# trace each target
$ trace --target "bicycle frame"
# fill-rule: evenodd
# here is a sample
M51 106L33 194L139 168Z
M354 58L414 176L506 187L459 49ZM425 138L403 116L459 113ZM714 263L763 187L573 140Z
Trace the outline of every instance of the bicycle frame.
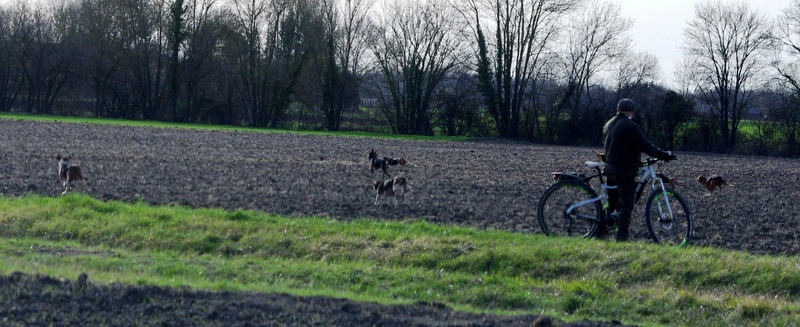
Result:
M607 189L616 189L616 186L609 186L604 182L601 181L601 185L602 191L597 197L581 201L573 204L566 209L565 214L573 217L588 220L600 221L597 217L590 217L588 216L575 214L573 213L575 209L598 201L607 201Z
M606 184L602 170L607 164L602 163L587 161L586 165L595 169L597 173L591 176L580 179L589 186L589 181L595 177L599 177L600 181L601 191L597 197L581 201L570 205L565 211L565 215L580 219L596 221L600 221L600 218L576 214L574 212L577 208L599 201L607 201L607 189L616 189L616 186L610 186Z
M597 169L597 174L582 179L587 185L593 177L600 177L600 183L601 191L597 197L585 200L572 204L566 209L565 214L574 218L578 218L588 220L598 221L603 218L584 216L572 213L578 208L598 201L607 201L608 197L607 192L610 189L616 189L616 186L609 186L604 179L604 174L601 169L605 167L605 163L586 161L587 166ZM636 186L635 193L635 204L639 201L644 192L646 183L650 183L650 189L655 192L660 189L665 197L667 196L667 191L662 179L656 174L656 170L653 166L659 159L648 158L642 162L643 169L640 169L639 181ZM673 214L671 206L667 201L666 209L670 216ZM663 210L659 202L659 211Z

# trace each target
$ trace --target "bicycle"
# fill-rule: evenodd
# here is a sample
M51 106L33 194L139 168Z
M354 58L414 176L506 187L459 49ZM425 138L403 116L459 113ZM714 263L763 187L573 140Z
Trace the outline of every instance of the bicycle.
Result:
M603 169L607 164L600 162L586 161L586 165L595 170L595 174L589 176L574 174L563 174L561 180L551 185L543 194L537 206L537 220L544 234L550 236L575 236L590 237L595 236L601 224L606 224L608 231L617 228L613 213L607 216L603 208L607 208L607 190L616 186L607 186ZM636 186L635 203L639 202L647 185L650 185L651 193L648 197L645 209L646 224L650 236L655 242L682 247L690 243L692 232L692 216L689 208L682 196L675 190L665 185L664 180L669 178L656 171L655 163L665 161L653 158L648 158L642 161L642 166ZM590 182L595 178L599 178L601 190L600 195L591 187Z

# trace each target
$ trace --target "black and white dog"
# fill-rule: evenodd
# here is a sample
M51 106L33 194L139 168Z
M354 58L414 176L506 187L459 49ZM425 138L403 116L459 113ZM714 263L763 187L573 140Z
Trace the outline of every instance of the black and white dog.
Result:
M369 152L368 157L370 164L369 169L371 173L374 173L374 170L378 169L382 170L384 176L391 177L391 175L387 173L388 166L388 162L382 158L379 158L377 153L374 149Z
M369 152L368 157L370 161L370 172L374 172L374 170L378 169L382 170L383 174L388 177L392 176L387 172L388 166L392 166L397 165L405 166L408 161L401 157L400 158L380 157L374 149Z
M56 158L58 162L58 171L60 180L64 182L63 183L65 190L61 193L64 194L69 190L69 184L74 181L80 180L87 181L82 175L82 169L78 166L74 166L70 165L68 157L63 157L59 154Z
M389 179L382 182L380 181L376 181L373 186L373 188L376 192L375 205L377 205L380 198L382 196L391 198L395 207L399 206L398 205L397 196L400 195L411 192L411 188L407 181L404 177L396 177Z

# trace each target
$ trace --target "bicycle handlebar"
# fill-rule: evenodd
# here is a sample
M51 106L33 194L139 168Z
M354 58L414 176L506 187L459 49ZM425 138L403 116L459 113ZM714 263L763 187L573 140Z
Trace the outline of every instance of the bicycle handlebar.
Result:
M643 167L652 165L660 161L663 162L667 162L672 160L667 160L656 158L649 157L644 160L642 160L640 164Z
M648 157L647 159L641 161L640 165L643 167L652 165L660 161L664 161L660 159Z

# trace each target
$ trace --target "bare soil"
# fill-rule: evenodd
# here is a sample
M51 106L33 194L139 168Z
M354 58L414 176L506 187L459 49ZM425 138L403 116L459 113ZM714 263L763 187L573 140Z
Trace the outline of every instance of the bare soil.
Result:
M233 209L250 209L290 216L319 216L342 220L365 218L392 220L422 219L438 223L539 234L534 214L541 193L552 183L551 170L586 171L583 161L594 160L596 148L550 146L491 140L452 142L389 140L383 139L226 131L205 131L171 128L152 128L10 120L0 119L0 154L5 164L0 166L0 194L13 197L29 193L59 197L63 189L57 177L56 154L69 156L72 164L81 166L89 183L76 182L71 191L101 199ZM678 188L694 212L693 244L761 254L794 255L800 253L798 226L800 164L794 159L686 153L678 153L678 160L663 165L660 170L679 182ZM280 301L292 302L273 318L290 325L397 325L518 325L531 325L538 317L503 317L464 315L436 305L389 307L334 299L300 298L283 295L218 293L113 285L92 285L90 289L110 294L97 297L97 307L86 312L99 312L108 299L119 299L132 292L152 303L166 293L169 305L182 306L179 310L155 310L139 307L141 319L159 319L168 311L191 318L192 302L223 312L226 305L247 306L238 301L253 301L253 306L280 306ZM382 178L379 172L369 173L367 155L371 148L384 156L405 157L410 165L389 167L390 174L407 177L413 189L396 208L384 198L376 206L372 184ZM49 277L16 275L0 280L0 285L16 285L20 289L47 287L56 294L71 282L52 283ZM732 186L710 195L694 179L699 175L721 174ZM650 243L641 212L638 208L631 226L633 240ZM293 315L306 320L292 320L291 307L308 312ZM171 325L178 317L147 323ZM108 319L121 310L108 307ZM74 298L84 293L72 292L63 297ZM255 318L252 325L271 324ZM538 324L560 323L551 319ZM234 321L246 326L247 319ZM20 323L24 325L39 325L48 323ZM232 315L244 312L231 309Z

